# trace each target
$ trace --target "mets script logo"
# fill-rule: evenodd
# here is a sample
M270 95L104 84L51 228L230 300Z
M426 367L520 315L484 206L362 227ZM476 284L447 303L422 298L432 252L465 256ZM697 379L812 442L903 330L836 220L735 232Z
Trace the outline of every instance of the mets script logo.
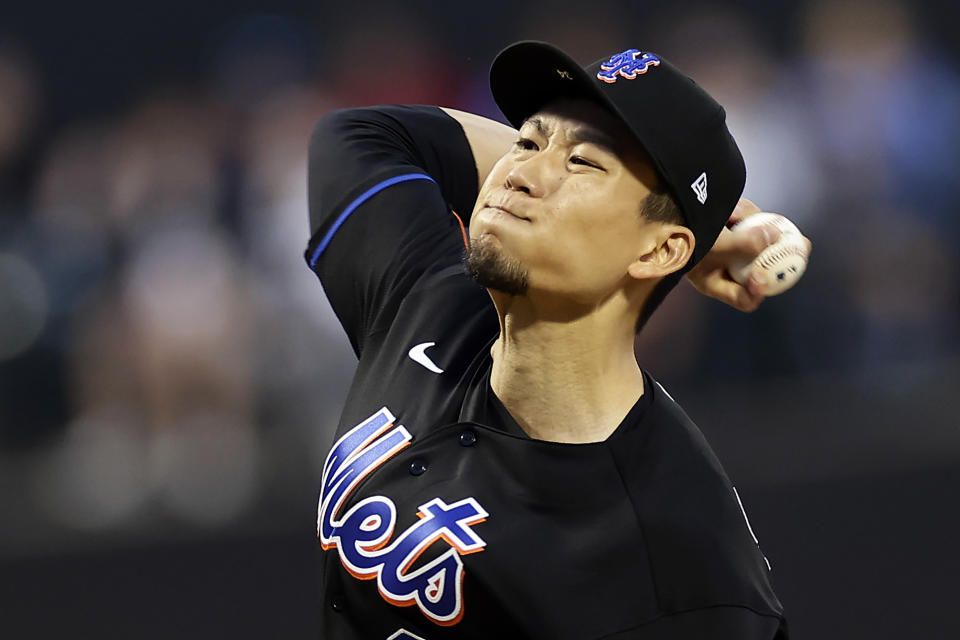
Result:
M642 52L636 49L629 49L612 57L606 62L600 65L600 70L597 74L598 79L608 83L617 82L618 76L631 80L635 79L638 75L646 73L649 67L659 65L661 61L655 54Z
M418 516L420 520L391 540L396 522L396 508L392 500L383 496L367 497L341 515L342 507L355 487L368 475L411 442L413 436L401 425L394 426L395 416L385 407L341 437L334 445L324 464L318 514L318 535L324 549L337 548L342 564L354 577L365 580L376 578L379 592L386 601L397 606L418 606L424 615L439 625L454 625L461 620L464 610L462 595L464 571L461 555L482 551L487 543L472 531L471 526L485 520L488 514L472 497L449 504L437 497L419 506ZM414 571L410 568L427 548L442 540L450 547L435 559Z

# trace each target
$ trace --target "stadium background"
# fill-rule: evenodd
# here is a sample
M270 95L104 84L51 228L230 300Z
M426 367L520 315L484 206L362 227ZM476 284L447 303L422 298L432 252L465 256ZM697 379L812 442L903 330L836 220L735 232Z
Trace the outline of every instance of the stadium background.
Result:
M305 145L313 122L331 107L380 102L436 103L496 115L485 86L486 65L502 46L521 37L554 41L584 63L631 46L655 50L678 64L721 99L748 162L747 194L767 210L787 212L816 243L808 275L797 289L745 317L681 288L658 313L638 345L642 363L661 379L707 433L743 497L797 638L957 638L960 522L960 249L960 42L955 35L959 8L945 1L736 2L363 2L190 3L174 0L162 3L7 3L0 12L0 633L6 638L315 637L314 513L319 469L351 372L353 357L301 256L306 238Z

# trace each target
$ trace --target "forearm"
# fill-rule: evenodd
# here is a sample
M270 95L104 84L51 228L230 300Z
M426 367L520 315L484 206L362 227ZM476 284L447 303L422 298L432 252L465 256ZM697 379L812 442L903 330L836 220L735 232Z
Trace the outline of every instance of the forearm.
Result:
M512 144L516 141L517 131L511 127L481 116L450 108L441 108L459 123L463 129L474 156L478 174L479 182L478 186L483 184L494 165L508 150Z

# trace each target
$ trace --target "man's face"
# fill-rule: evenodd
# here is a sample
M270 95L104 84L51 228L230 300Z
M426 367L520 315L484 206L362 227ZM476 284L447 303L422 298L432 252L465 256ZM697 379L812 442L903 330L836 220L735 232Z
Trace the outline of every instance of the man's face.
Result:
M517 296L538 290L588 304L603 299L625 283L628 266L642 254L642 249L649 244L650 226L638 213L656 178L650 163L624 126L604 110L586 101L567 100L549 105L522 124L516 144L495 165L479 193L470 224L471 247L467 260L468 270L483 286Z

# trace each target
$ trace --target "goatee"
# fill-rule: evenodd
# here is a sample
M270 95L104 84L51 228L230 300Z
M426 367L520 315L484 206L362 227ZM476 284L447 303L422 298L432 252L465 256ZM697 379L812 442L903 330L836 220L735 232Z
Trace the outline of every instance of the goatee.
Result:
M471 243L470 247L466 251L464 261L468 275L479 284L486 288L515 296L524 295L528 287L528 273L519 262L502 254L484 237L482 236Z

